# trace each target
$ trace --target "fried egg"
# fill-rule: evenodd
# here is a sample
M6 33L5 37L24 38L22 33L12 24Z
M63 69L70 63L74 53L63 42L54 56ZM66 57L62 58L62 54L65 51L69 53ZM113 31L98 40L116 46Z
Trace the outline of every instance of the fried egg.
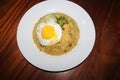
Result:
M37 37L41 45L45 46L49 46L53 45L57 43L61 40L62 36L62 30L60 26L58 26L60 25L53 21L45 21L47 22L43 22L39 25L38 26L36 30Z

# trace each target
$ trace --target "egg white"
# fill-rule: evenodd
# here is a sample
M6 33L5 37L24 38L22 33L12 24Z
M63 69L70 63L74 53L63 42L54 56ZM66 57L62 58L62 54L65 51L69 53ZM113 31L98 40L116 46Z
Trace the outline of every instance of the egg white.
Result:
M57 43L61 40L62 36L62 30L60 26L60 25L53 21L49 20L50 21L43 22L39 25L38 26L36 30L37 37L41 45L45 46L49 46L53 45ZM43 39L42 36L41 32L44 26L47 26L45 25L50 25L54 27L56 35L57 35L57 38L53 38L55 37L48 39Z

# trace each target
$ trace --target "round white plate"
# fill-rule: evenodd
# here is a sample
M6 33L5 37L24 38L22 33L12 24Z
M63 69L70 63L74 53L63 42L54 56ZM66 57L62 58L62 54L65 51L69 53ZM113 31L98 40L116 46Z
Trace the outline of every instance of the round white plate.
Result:
M53 0L55 1L49 0L51 1L44 1L39 3L35 5L26 12L22 18L19 24L17 31L17 40L18 46L22 54L27 60L29 62L35 66L41 69L49 71L62 71L70 69L78 65L85 60L90 53L94 45L95 39L95 32L94 25L92 20L86 11L82 8L76 4L72 2L63 0ZM44 53L39 50L34 43L32 36L32 34L33 28L35 24L39 19L40 18L46 14L50 13L54 13L52 12L61 12L66 14L70 16L78 23L80 31L80 38L76 47L71 51L68 54L60 56L51 56Z

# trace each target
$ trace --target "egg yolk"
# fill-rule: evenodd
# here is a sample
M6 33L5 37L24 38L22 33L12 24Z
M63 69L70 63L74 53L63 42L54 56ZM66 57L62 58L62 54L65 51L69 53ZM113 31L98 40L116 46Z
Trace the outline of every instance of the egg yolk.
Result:
M47 39L49 39L55 36L56 35L54 27L50 25L45 25L47 26L44 26L41 32L42 36L41 34L42 38Z

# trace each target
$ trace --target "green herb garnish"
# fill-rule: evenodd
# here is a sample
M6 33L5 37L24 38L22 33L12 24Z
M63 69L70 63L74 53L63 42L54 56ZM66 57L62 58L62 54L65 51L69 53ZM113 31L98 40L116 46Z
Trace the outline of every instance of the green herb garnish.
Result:
M66 17L62 16L61 15L58 19L57 17L57 22L61 27L65 24L68 24L68 21Z
M66 17L62 16L58 17L52 14L50 14L46 16L46 19L55 21L56 22L62 27L64 24L68 24L68 19Z

